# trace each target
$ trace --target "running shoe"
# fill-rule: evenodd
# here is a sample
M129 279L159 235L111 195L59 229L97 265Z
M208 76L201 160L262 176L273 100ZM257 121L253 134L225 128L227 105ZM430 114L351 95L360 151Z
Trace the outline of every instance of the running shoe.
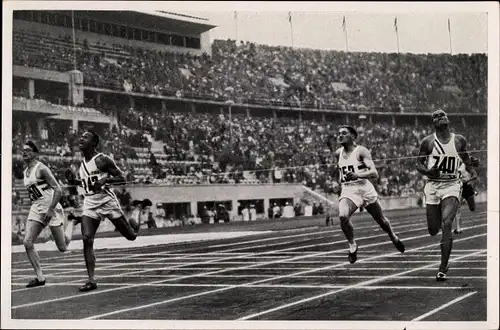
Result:
M395 242L392 243L396 246L397 250L401 252L402 253L406 252L405 251L405 247L403 243L402 243L400 239L399 239Z
M438 271L438 272L436 276L436 281L446 281L447 279L447 272L449 268L448 266L445 271Z
M80 293L81 292L85 292L90 291L97 289L97 284L94 282L88 281L86 284L79 288Z
M35 278L35 279L30 281L26 286L28 288L36 287L40 286L44 286L46 281L45 280L41 281L37 279L39 278Z
M447 276L446 273L442 272L438 272L436 276L436 281L445 281Z
M463 230L459 229L454 229L453 233L456 234L462 234Z
M353 264L357 261L357 255L358 247L357 245L355 251L351 253L349 249L348 258L350 263Z

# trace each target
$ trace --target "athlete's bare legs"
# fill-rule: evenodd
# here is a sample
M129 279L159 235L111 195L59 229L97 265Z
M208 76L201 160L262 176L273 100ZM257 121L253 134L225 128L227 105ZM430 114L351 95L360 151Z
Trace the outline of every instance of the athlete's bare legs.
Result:
M137 233L139 228L139 224L134 220L132 219L131 218L129 222L125 217L126 216L121 216L121 217L114 219L110 219L110 220L115 226L120 233L127 239L132 241L136 239L137 237Z
M471 211L475 211L476 208L475 197L473 196L471 197L466 200L469 207L470 212Z
M88 291L96 289L97 287L95 279L95 264L96 260L93 246L96 233L98 228L100 224L100 220L93 219L87 216L83 216L81 222L81 228L83 244L83 250L89 281L85 285L80 288L80 291Z
M429 235L434 236L438 234L440 229L441 229L441 210L440 205L428 204L426 204L426 214L428 229Z
M453 232L455 234L460 234L462 233L461 224L461 205L459 205L458 210L457 210L454 222L454 228L455 228Z
M459 206L458 198L454 197L446 197L441 203L442 227L441 252L441 264L439 268L439 272L446 273L448 266L448 261L451 254L452 247L453 243L452 231L453 219L454 219Z
M350 219L353 213L356 211L357 207L350 199L346 198L342 198L339 202L339 217L341 228L349 244L349 252L348 256L351 263L354 263L357 259L357 245L354 239L354 232L352 223Z
M36 279L30 282L26 287L33 287L43 285L45 284L45 278L43 274L38 253L35 249L34 243L44 228L43 224L37 221L32 220L28 219L26 226L25 233L25 237L23 241L24 246L26 251L27 257L33 267L36 274Z
M66 251L72 239L72 235L74 226L74 221L70 220L67 224L65 230L63 225L57 226L50 226L51 233L57 246L59 251L64 252Z
M440 245L441 249L441 264L436 279L439 280L444 280L446 277L446 273L448 269L448 263L452 248L453 242L452 231L453 219L455 218L459 205L458 198L451 196L443 199L440 205L431 205L427 204L427 216L428 228L430 235L434 236L437 235L440 229L442 230L442 237Z
M380 205L378 201L370 204L365 207L367 211L379 225L389 236L391 240L398 250L403 253L405 250L404 246L397 235L394 232L388 218L384 216Z

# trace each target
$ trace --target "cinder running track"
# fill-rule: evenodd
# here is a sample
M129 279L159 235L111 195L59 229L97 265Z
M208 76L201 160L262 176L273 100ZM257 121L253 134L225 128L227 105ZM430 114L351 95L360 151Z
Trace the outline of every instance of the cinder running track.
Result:
M397 251L386 235L366 213L354 217L355 234L359 245L358 260L353 266L347 262L346 243L338 225L281 231L236 238L170 245L97 251L97 266L96 273L99 289L88 293L78 293L78 287L86 281L86 271L81 251L62 254L56 252L42 253L42 264L47 277L47 286L27 290L24 286L35 275L24 254L13 254L12 275L12 319L112 319L245 320L328 320L423 321L486 321L487 275L486 205L480 205L475 213L468 212L466 205L462 210L464 233L455 236L447 282L435 282L435 276L440 260L439 235L431 238L427 232L424 209L387 212L393 225L408 249L403 255Z

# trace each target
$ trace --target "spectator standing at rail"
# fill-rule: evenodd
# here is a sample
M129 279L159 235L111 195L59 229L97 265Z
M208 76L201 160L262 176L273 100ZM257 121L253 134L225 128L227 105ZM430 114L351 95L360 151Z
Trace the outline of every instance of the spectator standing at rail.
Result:
M244 208L241 210L242 218L243 221L249 221L250 219L250 211L247 205L245 204Z
M281 208L276 204L278 203L274 203L274 205L272 209L273 214L273 218L280 218L281 216Z
M312 215L315 216L319 214L318 206L315 201L314 203L313 201L312 211Z
M304 216L309 217L311 217L313 214L313 208L308 201L307 203L306 201L306 206L304 208Z
M229 222L230 220L229 212L223 204L220 204L218 209L217 212L217 217L225 223Z
M151 210L152 204L151 200L147 199L144 199L141 204L142 206L141 218L143 223L146 225L148 229L151 228L157 228L157 225L153 215L153 212Z
M203 206L203 209L200 214L201 221L203 224L207 224L210 223L210 215L209 211L206 206Z
M250 212L249 210L250 216L250 221L254 221L257 220L257 214L256 210L255 205L251 204L250 207Z
M294 214L295 216L299 216L302 215L302 211L301 208L302 210L300 203L296 203L294 207Z
M283 209L283 217L286 218L293 218L295 216L293 208L288 201L287 203L286 201L285 207Z

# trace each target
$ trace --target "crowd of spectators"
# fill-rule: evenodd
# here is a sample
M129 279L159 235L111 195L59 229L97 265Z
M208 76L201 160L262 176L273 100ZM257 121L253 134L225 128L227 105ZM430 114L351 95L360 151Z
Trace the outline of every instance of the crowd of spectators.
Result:
M86 40L78 40L76 52L78 67L84 73L85 85L148 93L267 104L291 104L309 107L341 109L383 109L397 112L422 109L428 112L439 106L447 111L486 112L487 58L485 54L451 56L446 54L431 55L368 53L352 53L280 47L216 40L212 46L212 56L169 53L115 45L89 45ZM125 172L129 181L176 184L237 183L250 179L260 182L297 182L332 193L339 192L331 151L326 144L329 134L344 122L324 122L320 120L279 117L233 115L181 112L153 108L139 109L120 107L120 127L102 131L102 151L111 155ZM383 159L415 156L418 152L418 143L429 131L429 127L359 120L355 125L359 133L358 142L370 148L381 176L376 185L382 196L407 196L423 190L423 180L414 167L415 159ZM67 36L59 37L15 31L13 64L62 71L72 70L73 46ZM28 138L35 140L42 150L52 150L47 162L57 176L72 165L78 166L76 142L79 132L72 128L67 132L47 127L42 137L18 127L22 123L14 123L13 152L19 154L19 146ZM472 150L486 150L486 130L470 127L457 129L466 136ZM481 159L479 190L486 185L486 152L476 154ZM154 140L163 144L161 161L150 149ZM146 148L148 160L145 164L134 163L139 157L136 148ZM106 114L117 113L111 103L98 110ZM18 159L13 165L16 172L22 167ZM138 173L138 168L147 168L146 174Z
M303 120L291 118L248 117L241 115L232 116L231 120L223 115L212 115L200 113L168 113L157 130L166 130L161 140L164 144L163 154L143 153L143 157L149 157L139 166L131 161L138 158L136 151L120 139L120 133L104 132L102 151L111 154L125 172L129 181L134 181L137 177L146 183L193 184L222 183L237 183L250 178L262 183L302 183L310 187L332 193L338 192L337 173L333 165L332 151L327 145L328 139L343 122L323 122L319 120ZM423 191L423 178L415 169L415 158L407 158L418 154L419 143L425 135L431 133L430 127L380 122L368 123L365 119L353 123L359 133L358 143L366 146L370 149L381 176L376 183L379 193L384 196L408 196ZM78 166L78 159L72 158L76 153L76 132L70 132L64 136L58 136L52 141L26 136L40 143L41 150L60 150L47 160L57 176L71 165ZM486 183L486 131L470 125L467 129L460 127L456 129L468 139L468 150L483 151L474 153L481 161L479 188L484 188ZM20 132L13 136L14 148L18 148L23 140ZM135 175L141 166L151 170L148 176ZM158 156L171 161L162 164ZM155 131L157 137L163 133ZM128 153L123 150L134 151Z
M270 180L286 182L307 182L309 186L336 185L332 177L333 169L328 169L326 165L332 161L325 143L328 132L344 123L341 119L331 122L324 122L319 114L317 120L288 117L259 117L234 114L229 118L228 114L195 113L178 110L166 111L158 106L145 109L135 109L121 108L121 117L134 118L126 123L138 129L138 133L164 143L163 150L169 160L188 161L195 161L201 164L182 168L171 174L198 177L197 181L206 182L200 179L203 175L215 174L208 181L226 183L242 179L242 173L253 172L253 177L263 183ZM379 159L406 157L418 155L418 142L430 131L428 126L398 123L395 127L391 122L379 122L371 124L366 120L359 120L356 125L360 133L359 142L371 148L374 156ZM389 163L380 163L382 170L388 177L382 179L381 186L384 195L411 194L422 189L422 181L414 178L419 176L413 168L413 158ZM470 140L470 149L479 150L486 150L486 132L481 128L481 124L473 122L454 126ZM401 165L409 171L402 174L402 182L410 182L409 186L398 188L390 187L398 184ZM301 166L310 166L290 171L282 168ZM236 172L222 177L219 172ZM272 167L282 169L274 171ZM482 157L485 152L477 154Z
M77 68L83 72L86 85L151 94L184 96L196 98L223 100L231 99L237 102L296 106L343 110L369 109L399 112L418 111L428 111L438 107L457 112L486 112L487 88L487 54L458 55L442 54L397 54L331 51L260 45L248 42L238 43L232 40L215 40L212 45L212 56L204 54L200 56L144 49L129 46L97 44L92 46L85 40L77 40L76 45ZM31 32L14 31L14 64L60 71L73 70L73 46L70 35L57 37L44 34L35 35Z

